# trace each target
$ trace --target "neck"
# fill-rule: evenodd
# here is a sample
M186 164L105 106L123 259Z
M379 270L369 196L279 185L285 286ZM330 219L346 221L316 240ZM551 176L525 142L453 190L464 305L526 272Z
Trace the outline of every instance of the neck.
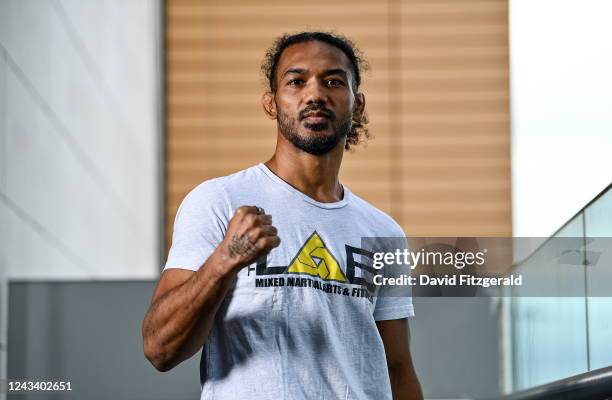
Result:
M322 203L337 202L343 198L343 189L339 182L338 176L344 150L344 141L340 142L333 150L326 154L317 156L303 152L280 137L274 155L265 164L268 168L287 183L308 196Z

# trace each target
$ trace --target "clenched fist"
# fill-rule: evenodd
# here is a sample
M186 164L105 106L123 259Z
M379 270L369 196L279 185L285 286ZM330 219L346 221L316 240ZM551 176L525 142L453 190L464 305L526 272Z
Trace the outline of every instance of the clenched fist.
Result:
M280 239L277 235L277 230L272 224L272 219L271 215L267 215L262 208L254 206L241 206L235 212L229 223L226 234L220 245L237 269L247 266L268 253L280 244Z

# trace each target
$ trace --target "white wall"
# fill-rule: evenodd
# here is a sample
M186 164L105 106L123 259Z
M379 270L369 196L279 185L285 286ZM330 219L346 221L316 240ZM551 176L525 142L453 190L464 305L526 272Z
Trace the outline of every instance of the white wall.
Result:
M549 236L583 207L612 181L612 56L612 2L604 0L510 0L510 31L512 122L513 222L514 236Z
M125 1L97 0L0 0L0 296L0 378L5 374L6 359L6 279L66 280L153 278L158 274L161 237L160 154L160 6L158 1L136 0Z
M0 4L0 212L2 231L0 254L2 265L10 278L63 279L89 279L146 278L156 276L158 269L160 205L159 200L160 138L158 118L159 64L159 28L158 5L156 1L2 0Z

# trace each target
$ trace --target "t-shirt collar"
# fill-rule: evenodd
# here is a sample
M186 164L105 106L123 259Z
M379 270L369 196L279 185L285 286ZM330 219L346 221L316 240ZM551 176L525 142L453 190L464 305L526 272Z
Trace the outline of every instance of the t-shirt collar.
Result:
M349 201L351 194L350 190L346 186L342 185L343 191L343 197L340 201L327 203L321 202L314 199L295 188L272 172L265 164L259 163L256 167L260 170L277 185L294 195L311 204L318 207L328 209L332 209L344 207Z

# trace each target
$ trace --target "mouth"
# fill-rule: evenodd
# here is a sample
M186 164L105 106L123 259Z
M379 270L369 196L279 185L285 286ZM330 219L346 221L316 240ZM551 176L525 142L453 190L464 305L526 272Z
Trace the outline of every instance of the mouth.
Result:
M311 112L306 114L303 118L305 120L310 123L319 123L324 122L329 120L330 118L329 114L319 111L315 112Z

